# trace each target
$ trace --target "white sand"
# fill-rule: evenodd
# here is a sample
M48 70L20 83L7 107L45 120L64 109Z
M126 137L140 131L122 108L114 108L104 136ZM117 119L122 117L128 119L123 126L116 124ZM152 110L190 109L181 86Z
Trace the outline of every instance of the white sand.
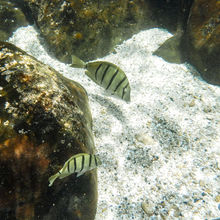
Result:
M188 65L184 64L180 65L167 63L163 59L152 54L163 42L172 35L165 30L159 29L152 29L140 32L116 48L116 53L102 58L120 66L125 72L130 82L131 90L131 102L128 104L107 94L104 90L93 82L85 75L83 70L72 68L49 57L39 42L37 32L30 26L25 28L21 28L16 31L10 41L43 62L50 65L64 75L82 84L89 94L90 105L93 117L93 127L97 153L104 164L98 168L98 184L99 197L96 220L107 220L178 219L210 219L220 217L220 211L217 207L220 203L220 87L208 84L196 75L196 71ZM147 203L146 214L141 207L141 202Z

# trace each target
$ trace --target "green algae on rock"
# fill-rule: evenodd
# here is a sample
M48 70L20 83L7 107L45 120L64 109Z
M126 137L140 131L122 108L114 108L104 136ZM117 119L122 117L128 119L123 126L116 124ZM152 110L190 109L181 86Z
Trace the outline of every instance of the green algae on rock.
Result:
M73 155L81 152L90 153L94 153L94 142L91 128L92 124L92 119L88 104L88 98L85 89L77 83L67 79L50 67L38 61L20 49L11 44L4 42L0 42L0 176L1 180L0 189L0 215L1 219L16 219L20 220L27 219L50 219L93 220L96 212L97 194L97 179L95 170L88 172L84 175L78 178L72 175L48 188L48 178L53 174L59 170L67 159Z
M164 42L153 54L161 57L168 62L173 63L177 63L179 64L185 62L186 60L184 52L185 49L183 45L183 41L186 28L189 15L193 0L179 0L181 1L176 1L176 3L171 3L173 9L175 9L175 4L179 5L176 9L176 28L174 36L173 36ZM167 14L168 18L169 17L171 15Z
M214 0L207 1L203 0L195 0L191 6L190 0L189 3L184 11L190 11L189 13L185 13L181 14L179 28L176 33L173 37L169 39L156 50L153 54L160 56L167 61L173 63L182 63L186 61L195 66L200 73L203 79L210 83L220 85L220 63L218 57L220 57L220 19L219 21L220 13L220 4L218 1ZM184 2L188 2L183 0L182 0Z
M113 50L114 46L127 39L142 29L153 25L151 19L152 12L149 7L148 2L141 1L117 0L110 1L78 0L55 0L51 1L45 0L25 0L33 14L34 19L50 49L60 61L64 62L71 63L71 55L75 55L85 61L92 60L105 55Z
M195 0L192 6L189 18L186 32L187 40L186 39L187 55L189 60L200 72L203 78L207 81L211 83L220 85L220 64L219 60L220 54L220 2L215 0L205 1L207 0Z
M8 39L17 28L23 26L27 26L28 24L28 22L24 14L20 8L18 7L17 6L14 1L5 0L1 0L0 3L0 40L3 41Z

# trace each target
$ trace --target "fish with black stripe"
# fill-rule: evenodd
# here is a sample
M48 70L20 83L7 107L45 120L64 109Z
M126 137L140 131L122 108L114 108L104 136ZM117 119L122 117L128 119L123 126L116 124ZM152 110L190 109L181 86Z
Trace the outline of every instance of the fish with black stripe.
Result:
M62 179L74 173L77 173L77 177L81 176L82 175L86 172L95 168L99 165L101 165L101 162L99 158L95 155L84 153L80 153L73 156L67 160L62 168L54 175L49 178L49 186L52 186L53 183L57 178Z
M90 62L86 63L77 57L73 55L72 58L72 62L71 67L80 68L85 68L86 70L86 75L91 78L94 82L103 87L108 91L109 91L124 100L128 102L130 101L130 87L128 79L124 72L117 66L115 64L108 62L104 61L100 61Z

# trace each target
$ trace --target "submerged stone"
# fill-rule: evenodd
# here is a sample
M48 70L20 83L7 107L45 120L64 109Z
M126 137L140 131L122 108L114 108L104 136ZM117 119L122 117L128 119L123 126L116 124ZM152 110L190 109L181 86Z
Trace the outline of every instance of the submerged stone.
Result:
M75 55L86 61L105 56L108 52L113 51L114 47L142 29L151 26L154 22L151 17L152 13L149 2L124 0L122 1L115 0L111 1L86 0L79 1L51 0L25 0L33 14L36 23L42 35L45 39L50 49L60 61L64 62L71 63L71 55Z
M220 57L220 5L218 1L214 0L209 1L203 0L195 0L191 6L190 0L188 0L190 4L187 4L188 7L186 7L187 11L190 9L190 13L183 13L179 15L184 18L180 19L182 23L176 33L173 37L169 39L156 50L153 54L160 56L168 62L173 63L182 63L186 61L193 65L200 73L203 79L210 83L220 85L220 63L218 57Z
M189 60L200 72L203 78L212 84L216 84L220 85L220 64L219 60L220 54L220 2L215 0L205 1L207 0L195 0L192 7L189 18L187 27L186 36L186 41L187 55Z
M181 46L182 33L178 33L164 42L153 54L161 57L167 61L167 62L172 63L177 63L179 64L184 62L184 60L181 49L182 49Z
M6 0L1 0L0 3L0 40L2 41L7 40L18 27L24 26L28 25L28 22L23 12L14 1Z
M161 17L160 19L164 19L164 17L169 17L173 18L174 15L176 15L172 21L174 24L172 25L176 24L176 29L174 32L174 36L165 41L153 54L161 57L165 60L170 63L178 63L178 64L182 63L186 61L186 59L184 51L185 49L182 42L183 42L185 32L187 24L189 14L191 6L193 1L191 0L181 0L179 1L167 1L169 6L174 10L173 14L170 14L168 10L166 14ZM168 28L171 31L172 33L172 29Z
M93 137L91 128L92 124L92 119L88 104L88 98L85 89L77 83L67 79L50 67L38 61L13 45L5 42L0 42L0 180L0 219L9 220L9 219L26 220L36 219L57 220L63 219L70 220L93 220L95 216L97 199L97 179L95 170L86 173L77 179L74 174L61 180L56 180L52 187L48 187L48 178L55 173L62 167L66 160L75 154L83 152L89 153L93 153L94 147Z

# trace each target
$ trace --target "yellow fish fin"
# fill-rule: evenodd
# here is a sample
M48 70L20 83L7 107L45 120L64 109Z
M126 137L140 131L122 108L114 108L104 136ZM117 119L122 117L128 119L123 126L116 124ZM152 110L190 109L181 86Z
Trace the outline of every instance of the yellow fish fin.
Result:
M73 173L69 173L67 174L63 174L59 176L59 179L62 179L72 174Z
M52 186L53 182L57 179L55 178L58 178L60 174L58 173L56 173L56 174L50 177L49 180L49 187Z
M85 171L78 172L76 177L78 177L84 174L87 170L83 170ZM88 171L89 171L89 170L88 169Z

